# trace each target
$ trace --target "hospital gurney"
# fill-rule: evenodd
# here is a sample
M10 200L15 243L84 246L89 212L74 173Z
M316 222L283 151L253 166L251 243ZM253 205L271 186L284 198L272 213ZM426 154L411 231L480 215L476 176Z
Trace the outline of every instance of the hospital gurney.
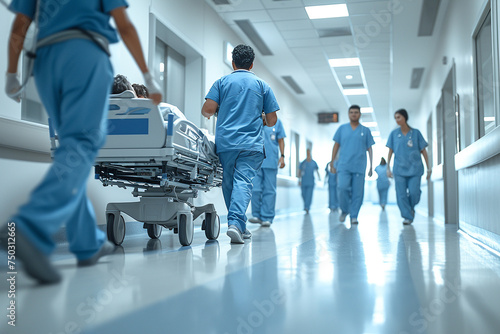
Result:
M206 136L191 122L168 111L168 107L156 106L148 99L136 99L131 92L127 91L119 95L112 95L110 99L108 118L108 134L106 143L100 150L96 159L95 178L100 180L104 186L130 187L134 197L140 197L139 202L108 203L106 209L106 218L108 239L118 245L123 242L125 235L125 223L122 212L141 222L151 238L157 239L161 234L162 226L179 234L180 243L185 246L191 245L194 232L194 219L205 213L202 228L207 238L212 240L217 239L220 231L220 223L213 203L198 207L190 203L190 199L196 198L200 190L207 191L213 187L219 187L222 182L222 169L215 153L213 143L207 140ZM52 145L54 149L55 135L51 130ZM167 117L165 122L162 113Z

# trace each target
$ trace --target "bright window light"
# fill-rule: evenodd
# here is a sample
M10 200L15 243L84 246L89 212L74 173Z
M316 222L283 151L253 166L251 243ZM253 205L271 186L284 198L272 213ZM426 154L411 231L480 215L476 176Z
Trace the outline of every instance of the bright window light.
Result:
M377 127L378 125L378 123L376 122L362 122L362 125L366 127ZM373 136L373 131L372 134ZM379 134L380 136L380 133Z
M164 71L164 64L162 61L160 64L160 73L163 73Z
M484 117L484 121L487 122L493 122L495 121L495 117L493 115L492 117L490 116L488 117Z
M373 113L374 109L371 107L362 107L361 109L361 113Z
M231 67L232 67L232 52L234 48L234 47L231 43L227 42L225 42L224 45L224 62Z
M351 75L346 75L346 79L348 80L352 80L353 78L353 76Z
M328 18L345 17L349 16L346 4L338 4L334 5L310 6L305 7L307 13L310 19L321 19Z
M343 93L345 96L356 95L366 95L368 94L368 90L366 89L345 89L344 88Z
M360 62L359 58L339 58L337 59L329 59L329 63L331 67L343 67L356 66L360 66Z

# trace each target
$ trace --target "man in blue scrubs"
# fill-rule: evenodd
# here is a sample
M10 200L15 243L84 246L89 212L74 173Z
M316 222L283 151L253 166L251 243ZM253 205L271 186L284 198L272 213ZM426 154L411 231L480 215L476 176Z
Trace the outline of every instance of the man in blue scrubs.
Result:
M357 218L363 201L364 192L365 176L367 162L366 155L366 151L368 151L370 160L370 166L368 176L372 176L372 159L373 157L371 145L375 144L370 130L359 123L361 115L360 107L356 105L352 105L349 109L349 118L350 122L342 125L338 128L333 138L335 142L332 152L331 171L338 174L338 182L340 207L342 211L339 220L343 223L347 215L350 214L351 224L358 224ZM333 162L340 148L338 167L335 168Z
M55 246L52 236L64 223L71 253L76 255L79 266L93 265L103 256L111 253L115 246L107 241L104 232L97 228L94 210L86 194L86 183L99 148L104 144L106 136L106 118L109 94L113 80L113 70L105 47L82 34L39 48L36 53L34 76L39 94L57 133L59 145L54 154L53 163L42 181L33 191L29 200L0 232L0 241L3 249L15 247L16 259L21 260L28 275L43 283L56 283L62 278L47 258ZM118 36L109 21L112 16L119 32L153 91L151 96L157 105L162 98L147 68L135 28L128 18L126 11L127 3L123 0L111 0L59 1L55 11L53 1L40 0L38 40L67 30L76 28L98 34L110 43L118 42ZM36 13L36 0L13 0L9 8L16 14L9 41L9 59L6 84L6 94L18 102L20 86L17 76L18 61L26 33ZM9 243L9 236L15 237L15 245Z
M319 168L316 162L312 159L311 150L307 148L307 156L306 160L302 161L300 165L299 164L300 176L299 184L301 187L301 191L304 204L304 209L308 215L311 206L313 194L315 183L314 172L316 172L320 181Z
M215 138L216 150L223 168L223 174L222 189L228 213L228 229L227 234L230 238L232 243L244 243L244 239L250 238L251 234L246 228L247 219L245 214L252 196L252 181L261 167L264 157L264 140L262 134L263 123L261 117L262 112L264 112L267 126L272 126L276 124L279 107L273 92L267 83L260 79L251 71L255 55L253 49L246 45L237 45L232 52L232 64L234 72L219 79L215 82L206 96L206 100L202 108L202 115L209 118L217 112L216 134Z
M260 224L264 227L269 227L272 223L275 216L276 191L278 167L285 168L284 156L284 139L287 135L279 118L273 127L264 126L263 130L264 142L266 157L263 162L260 170L257 174L253 181L252 208L252 217L248 222Z

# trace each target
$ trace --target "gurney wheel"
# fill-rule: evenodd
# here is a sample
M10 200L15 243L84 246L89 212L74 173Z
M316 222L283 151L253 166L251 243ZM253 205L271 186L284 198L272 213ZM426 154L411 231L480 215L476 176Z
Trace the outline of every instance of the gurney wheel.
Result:
M184 246L188 246L192 243L194 231L194 226L191 218L190 223L189 225L187 217L184 213L179 216L179 239L180 243Z
M208 240L215 240L218 238L220 231L220 220L218 216L215 212L210 213L206 212L208 213L205 213L205 219L203 223L205 228L205 234Z
M147 224L147 230L148 236L152 239L157 239L161 236L162 230L162 226L158 224Z
M123 216L120 214L118 218L116 214L111 213L107 215L107 232L108 240L112 242L116 245L121 245L124 239L126 230L125 223Z

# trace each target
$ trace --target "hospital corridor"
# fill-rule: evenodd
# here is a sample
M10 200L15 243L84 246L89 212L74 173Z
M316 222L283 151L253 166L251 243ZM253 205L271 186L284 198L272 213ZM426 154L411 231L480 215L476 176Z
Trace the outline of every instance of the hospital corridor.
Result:
M201 333L205 334L300 333L365 334L500 334L500 65L500 0L85 0L0 0L0 65L7 73L0 77L0 206L0 334Z

